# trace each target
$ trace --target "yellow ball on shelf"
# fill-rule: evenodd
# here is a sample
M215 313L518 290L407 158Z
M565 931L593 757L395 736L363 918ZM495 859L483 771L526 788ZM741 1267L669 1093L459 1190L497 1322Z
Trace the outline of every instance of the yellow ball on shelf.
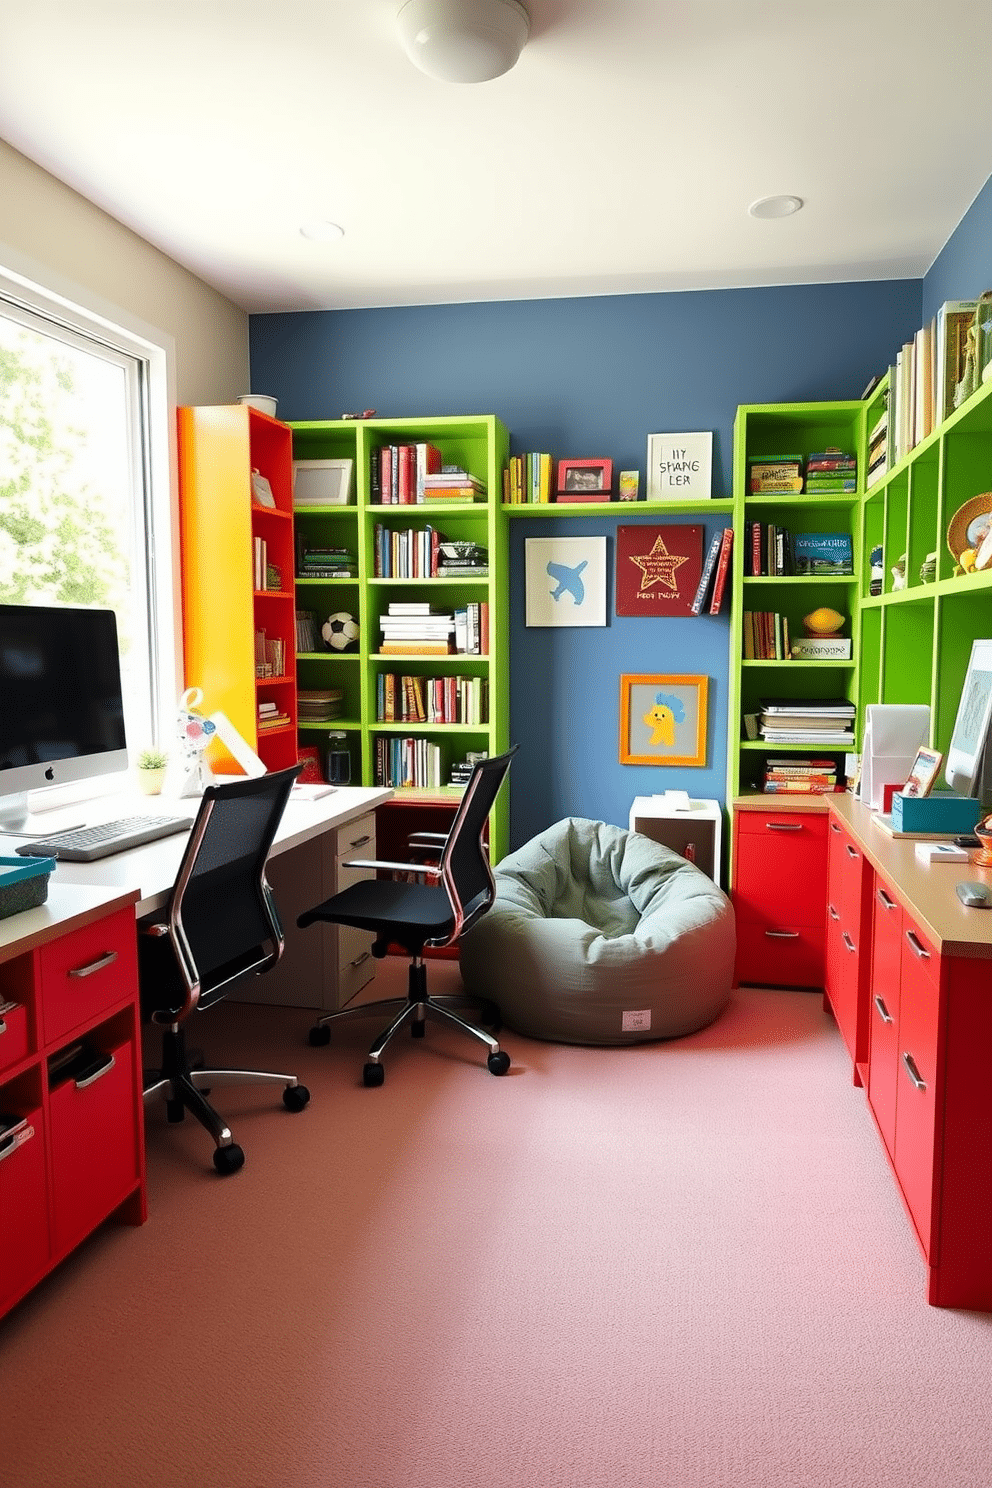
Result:
M808 633L817 636L828 636L837 632L843 624L845 617L831 608L821 607L805 617L803 623Z

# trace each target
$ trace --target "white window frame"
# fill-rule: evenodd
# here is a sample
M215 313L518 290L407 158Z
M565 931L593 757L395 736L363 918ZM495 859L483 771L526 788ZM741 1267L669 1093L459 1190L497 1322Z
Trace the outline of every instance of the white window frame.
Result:
M0 312L27 319L38 317L80 344L96 342L123 364L137 364L136 372L127 378L129 399L136 399L140 418L130 420L133 444L131 456L136 473L144 469L145 527L149 545L148 568L154 576L154 597L145 594L149 648L153 671L149 726L150 738L167 748L174 729L177 701L183 689L182 621L179 508L177 482L175 345L172 337L78 287L67 283L0 243ZM111 776L43 793L45 806L121 788L124 777ZM141 740L129 739L130 750L136 750Z

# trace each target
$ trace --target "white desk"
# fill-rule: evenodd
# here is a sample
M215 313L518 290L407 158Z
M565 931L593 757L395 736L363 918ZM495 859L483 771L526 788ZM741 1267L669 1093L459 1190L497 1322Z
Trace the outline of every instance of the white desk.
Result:
M286 934L286 951L281 962L248 994L252 1000L318 1008L333 1006L337 975L336 942L334 927L315 926L305 932L296 930L295 916L335 891L338 830L368 815L395 794L388 788L341 787L316 801L289 800L270 854L267 874L275 891ZM61 920L92 906L109 904L118 896L136 897L135 914L140 919L165 906L187 841L186 833L178 834L88 863L59 862L50 880L48 904L0 921L0 947L12 955L18 943L39 935L47 939ZM200 798L149 797L138 794L98 797L70 813L88 824L134 815L196 815ZM0 835L0 856L12 856L23 838ZM360 856L374 855L374 841L360 850ZM66 822L68 807L58 812L58 820Z

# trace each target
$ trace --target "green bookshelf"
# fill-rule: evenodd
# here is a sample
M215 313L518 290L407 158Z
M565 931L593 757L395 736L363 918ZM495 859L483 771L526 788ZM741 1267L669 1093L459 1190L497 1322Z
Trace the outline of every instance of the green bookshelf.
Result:
M356 653L337 653L323 649L296 653L298 689L340 688L344 694L342 718L299 726L300 745L320 744L330 729L346 733L351 754L353 782L375 785L380 767L380 740L410 738L439 746L441 781L448 781L451 766L471 751L501 752L509 746L508 563L507 527L502 502L502 474L509 452L509 432L494 415L293 422L293 460L350 459L354 462L349 504L296 506L294 512L297 541L350 549L356 556L355 578L303 578L296 587L297 608L311 611L320 622L337 609L353 614L359 625L359 645ZM391 601L428 603L435 609L453 610L475 604L489 605L489 654L380 655L380 620ZM384 503L374 500L373 465L382 446L428 443L439 448L444 463L458 464L482 483L486 499L467 502ZM377 715L378 677L387 673L418 678L479 677L489 692L485 723L382 722ZM472 540L489 551L488 574L476 577L380 577L376 571L377 531L422 533L430 525L451 541ZM442 786L397 786L392 821L378 847L382 856L395 826L397 844L411 831L445 827L461 795L457 788ZM508 847L508 790L503 789L489 821L493 862L505 855Z

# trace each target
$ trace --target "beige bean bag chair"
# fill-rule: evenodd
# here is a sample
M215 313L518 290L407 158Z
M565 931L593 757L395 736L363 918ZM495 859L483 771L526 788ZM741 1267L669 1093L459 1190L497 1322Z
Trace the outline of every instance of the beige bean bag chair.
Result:
M731 989L735 956L735 922L731 902L710 878L673 851L640 834L595 821L572 817L555 825L500 862L495 870L497 893L493 907L460 942L460 968L468 992L496 1003L508 1028L532 1037L574 1044L617 1045L686 1035L710 1023L726 1005Z

